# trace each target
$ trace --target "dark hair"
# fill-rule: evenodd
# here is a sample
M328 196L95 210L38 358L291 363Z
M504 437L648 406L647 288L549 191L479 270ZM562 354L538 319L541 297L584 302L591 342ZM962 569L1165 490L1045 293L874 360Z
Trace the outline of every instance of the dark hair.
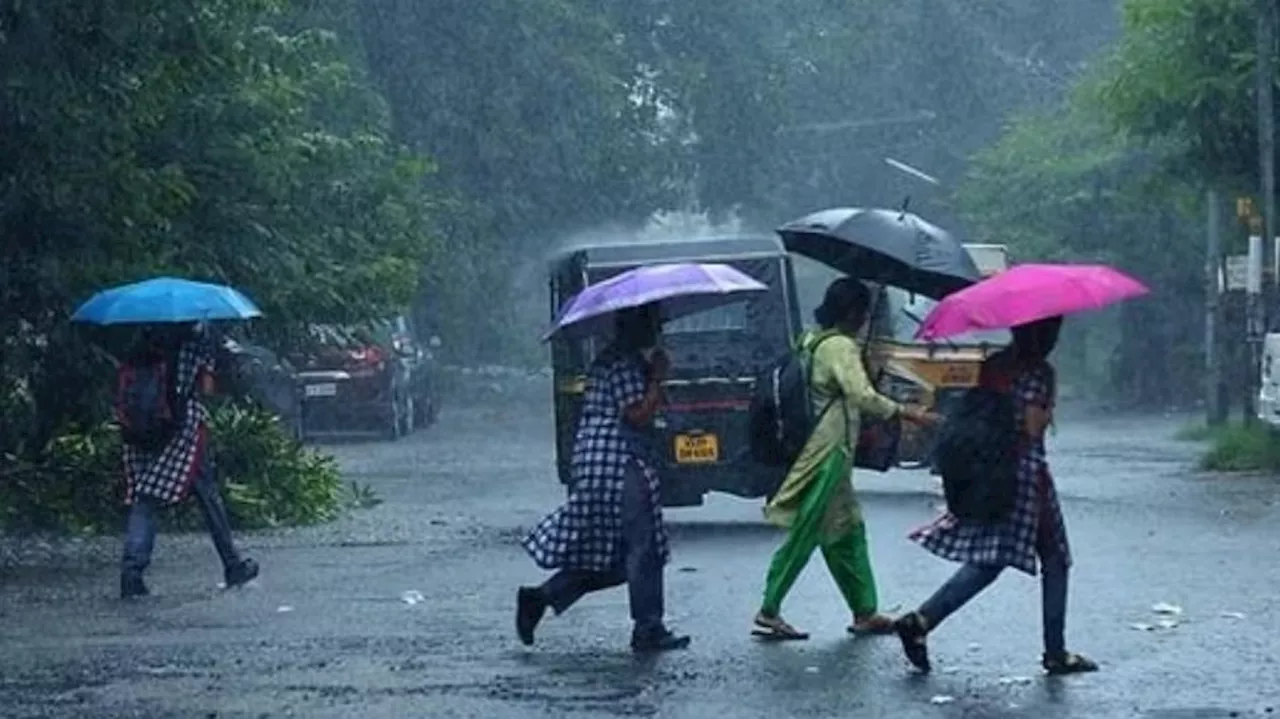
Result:
M647 342L656 334L660 324L660 317L657 303L651 303L641 306L622 310L616 313L615 326L615 335L617 339L629 345Z
M1024 365L1044 361L1054 349L1058 341L1063 321L1063 316L1055 316L1012 327L1013 349L1018 362Z
M869 307L872 293L862 281L849 277L842 277L832 282L826 290L823 301L814 311L813 315L816 322L825 329L830 329L854 316L864 317Z

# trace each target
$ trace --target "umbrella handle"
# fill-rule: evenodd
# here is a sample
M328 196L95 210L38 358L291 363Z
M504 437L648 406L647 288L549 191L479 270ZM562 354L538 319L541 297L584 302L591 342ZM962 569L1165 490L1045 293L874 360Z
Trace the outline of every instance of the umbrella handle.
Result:
M90 342L90 349L100 356L103 357L112 364L113 368L118 369L121 364L120 360L118 359L104 348L95 343Z

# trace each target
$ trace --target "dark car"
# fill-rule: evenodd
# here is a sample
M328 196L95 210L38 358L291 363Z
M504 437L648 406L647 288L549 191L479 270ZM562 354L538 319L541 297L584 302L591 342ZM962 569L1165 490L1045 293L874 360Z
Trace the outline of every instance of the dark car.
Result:
M390 439L396 439L412 433L419 424L425 424L434 419L434 396L430 390L430 372L425 353L417 344L405 319L396 317L350 325L312 325L306 348L292 355L301 392L303 432L308 437L366 432L378 433Z
M295 369L288 361L265 347L231 338L224 338L218 359L217 374L221 393L247 399L276 415L289 433L299 439L303 439L302 413Z

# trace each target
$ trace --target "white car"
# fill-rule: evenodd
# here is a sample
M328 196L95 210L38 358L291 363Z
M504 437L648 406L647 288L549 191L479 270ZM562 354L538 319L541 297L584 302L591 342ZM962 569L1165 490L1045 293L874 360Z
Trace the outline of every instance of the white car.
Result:
M1258 419L1273 426L1280 426L1280 333L1270 333L1265 336L1263 347L1260 387L1256 410Z

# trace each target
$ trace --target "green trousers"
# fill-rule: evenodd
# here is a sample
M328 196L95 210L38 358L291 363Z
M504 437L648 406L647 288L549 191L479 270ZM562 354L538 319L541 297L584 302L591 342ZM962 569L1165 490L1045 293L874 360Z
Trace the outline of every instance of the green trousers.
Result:
M823 524L827 501L835 482L845 481L843 463L837 460L828 462L823 469L823 474L804 498L783 544L775 553L769 566L761 612L767 616L778 616L783 600L808 562L814 550L820 546L829 571L855 617L869 616L877 612L877 591L871 565L864 524L859 521L847 531L835 537L823 538Z

